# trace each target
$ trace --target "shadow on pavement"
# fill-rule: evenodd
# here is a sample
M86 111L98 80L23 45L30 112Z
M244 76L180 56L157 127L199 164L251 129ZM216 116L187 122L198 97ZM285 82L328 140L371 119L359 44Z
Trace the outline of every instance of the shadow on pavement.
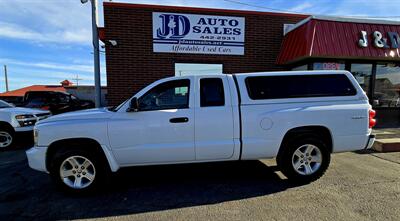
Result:
M0 181L0 220L21 219L70 219L106 217L133 214L212 204L266 195L286 190L294 186L278 176L275 172L273 167L269 167L259 161L212 163L164 166L139 167L123 169L109 177L109 183L105 190L86 196L71 196L56 190L47 174L34 171L29 168L23 150L0 152L0 173L2 177ZM12 163L6 160L12 158Z
M352 151L357 154L367 154L376 153L378 152L372 149L361 149L363 150L360 150Z

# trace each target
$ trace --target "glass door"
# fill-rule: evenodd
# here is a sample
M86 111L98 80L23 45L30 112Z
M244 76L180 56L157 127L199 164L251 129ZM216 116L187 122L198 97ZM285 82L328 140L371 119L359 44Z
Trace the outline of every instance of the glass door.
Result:
M378 63L376 67L376 76L373 99L372 103L374 107L377 111L377 118L378 126L387 127L396 127L400 126L400 64L392 63Z
M350 66L350 71L368 96L370 99L371 97L371 93L370 89L372 72L372 64L366 64L356 63L352 63Z

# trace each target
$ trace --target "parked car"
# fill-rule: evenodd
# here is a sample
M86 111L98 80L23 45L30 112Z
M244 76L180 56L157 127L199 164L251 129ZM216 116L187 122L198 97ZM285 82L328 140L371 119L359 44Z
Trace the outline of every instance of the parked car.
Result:
M17 96L15 97L11 96L9 97L0 97L0 99L6 102L15 106L22 106L23 104L23 97L19 97Z
M371 147L376 137L370 133L375 124L374 115L367 97L352 75L346 71L304 71L302 72L283 72L193 76L173 77L159 80L146 87L115 109L96 109L58 115L37 123L34 130L35 146L26 152L28 157L30 167L37 170L48 172L57 184L67 190L77 192L90 190L107 178L110 171L114 172L123 167L132 166L238 160L250 160L277 157L277 163L281 170L291 181L310 182L322 176L328 167L331 153L357 150Z
M47 91L31 91L25 93L24 100L24 106L31 108L37 108L45 110L49 110L53 114L58 114L73 111L85 109L94 108L94 103L91 101L81 100L74 96L65 92Z
M0 99L0 150L3 150L7 148L11 148L15 143L15 138L18 133L32 132L34 124L38 121L46 118L50 116L50 112L41 110L26 108L16 107Z
M399 107L400 105L400 99L397 93L391 93L391 94L379 92L375 92L373 99L374 105L378 107Z

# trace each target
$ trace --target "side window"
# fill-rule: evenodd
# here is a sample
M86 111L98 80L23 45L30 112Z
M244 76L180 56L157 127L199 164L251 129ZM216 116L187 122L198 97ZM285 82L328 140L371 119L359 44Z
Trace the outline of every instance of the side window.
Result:
M58 97L59 101L59 102L64 103L69 103L70 101L70 99L68 95L62 94L60 94L55 97Z
M155 110L172 109L181 109L189 107L189 92L190 80L186 79L184 80L176 80L163 83L156 86L149 91L141 97L139 99L139 109L143 111Z
M62 102L58 95L56 94L50 94L46 95L44 100L51 103L58 103Z
M78 97L77 99L76 97L72 95L70 96L71 102L76 104L79 103Z
M200 80L200 106L202 107L217 106L225 106L224 91L222 79L218 78L205 78Z
M269 99L293 98L310 97L344 96L351 96L356 95L357 92L349 79L344 74L326 74L324 75L305 75L271 76L249 77L246 78L246 84L249 96L252 100Z

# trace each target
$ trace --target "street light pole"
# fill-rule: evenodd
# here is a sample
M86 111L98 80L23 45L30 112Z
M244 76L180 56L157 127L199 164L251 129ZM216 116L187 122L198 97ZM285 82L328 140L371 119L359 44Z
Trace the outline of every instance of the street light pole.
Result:
M4 70L5 80L6 92L8 92L9 91L8 82L7 67L7 65L4 65Z
M91 4L92 14L92 38L94 54L94 70L95 90L95 104L96 108L102 107L101 106L101 91L100 70L100 63L99 46L99 42L97 24L98 23L97 0L90 0ZM89 0L81 0L82 4L86 3Z

